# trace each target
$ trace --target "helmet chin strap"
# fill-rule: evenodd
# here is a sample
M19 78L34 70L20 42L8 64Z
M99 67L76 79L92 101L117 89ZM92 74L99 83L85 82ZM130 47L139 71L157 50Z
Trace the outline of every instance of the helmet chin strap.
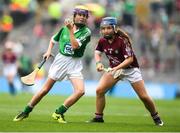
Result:
M113 38L115 34L115 32L107 35L102 36L106 39L109 40L113 39Z
M73 23L79 28L86 26L84 25L86 24L78 23Z
M108 40L111 40L113 37L113 35L105 35L104 38Z

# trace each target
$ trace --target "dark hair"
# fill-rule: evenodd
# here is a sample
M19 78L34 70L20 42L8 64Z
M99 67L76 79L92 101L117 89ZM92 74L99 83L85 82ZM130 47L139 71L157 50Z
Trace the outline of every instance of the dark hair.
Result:
M117 26L115 31L117 35L127 39L130 45L132 44L132 40L130 38L128 34L119 27L118 28Z

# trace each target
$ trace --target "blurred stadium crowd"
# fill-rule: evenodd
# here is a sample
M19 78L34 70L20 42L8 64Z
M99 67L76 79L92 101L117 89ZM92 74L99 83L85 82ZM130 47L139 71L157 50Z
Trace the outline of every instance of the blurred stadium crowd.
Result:
M0 0L0 52L1 56L0 65L0 75L3 75L3 67L7 59L1 55L10 50L15 57L12 61L15 65L17 69L17 73L21 76L31 72L35 63L39 62L42 53L46 51L51 37L63 23L64 19L72 16L73 7L77 4L85 4L90 9L91 13L88 23L89 26L92 31L92 38L87 50L83 59L84 67L85 79L90 79L97 80L99 76L95 69L95 63L93 57L94 48L97 43L98 37L100 37L99 32L99 24L103 16L113 16L118 18L119 24L132 38L133 42L133 47L137 56L143 73L144 79L148 81L167 82L179 82L180 76L180 0L85 0L12 0ZM45 66L39 76L45 76L48 70L50 62L45 65ZM54 55L58 52L56 46L54 49Z

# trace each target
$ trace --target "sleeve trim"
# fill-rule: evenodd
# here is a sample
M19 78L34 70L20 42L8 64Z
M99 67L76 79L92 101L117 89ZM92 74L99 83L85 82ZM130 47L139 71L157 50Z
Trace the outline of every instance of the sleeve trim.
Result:
M81 41L79 40L81 39L76 39L80 48L82 45Z
M57 44L60 42L54 40L54 35L51 39L52 43Z

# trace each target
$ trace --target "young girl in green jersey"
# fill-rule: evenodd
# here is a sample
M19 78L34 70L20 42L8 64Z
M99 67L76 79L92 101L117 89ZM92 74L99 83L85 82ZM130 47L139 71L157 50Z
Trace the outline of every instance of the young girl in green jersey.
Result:
M13 121L20 121L29 116L29 114L33 109L39 102L51 89L56 81L61 81L65 78L67 77L71 82L73 86L74 90L73 94L66 99L62 105L58 108L56 110L52 115L52 117L58 121L60 123L66 123L65 119L64 118L64 113L75 103L79 100L81 96L83 96L85 92L84 87L84 83L83 76L81 72L83 68L81 61L81 57L83 56L86 45L90 42L91 32L87 27L86 24L88 17L88 9L84 6L80 5L80 6L75 7L73 15L73 21L69 20L70 19L65 20L64 24L65 26L60 29L58 33L53 36L51 40L47 51L44 55L44 58L48 59L51 54L51 51L54 45L59 45L59 52L56 56L55 59L50 68L47 80L40 91L32 97L32 98L28 104L25 108L24 111L19 114L15 117Z

